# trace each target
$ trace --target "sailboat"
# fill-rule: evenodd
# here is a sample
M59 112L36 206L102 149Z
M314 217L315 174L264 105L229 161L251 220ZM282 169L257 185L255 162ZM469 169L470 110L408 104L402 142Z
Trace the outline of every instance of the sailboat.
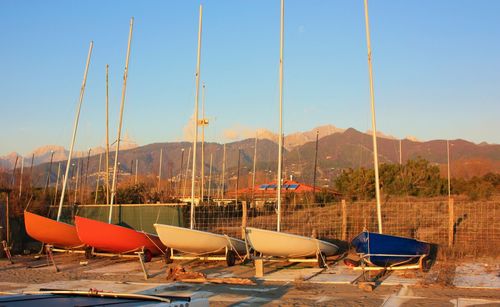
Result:
M279 139L277 183L277 231L273 231L249 227L245 229L247 241L254 250L260 253L264 256L283 257L288 258L291 262L292 258L299 258L316 257L319 266L323 267L325 264L325 257L333 255L338 251L338 246L328 242L314 238L285 233L280 231L281 221L281 194L282 182L281 177L283 141L282 115L283 97L283 59L284 37L284 0L281 0L280 62L279 77L280 82L279 109L280 116L279 121Z
M431 243L419 241L411 238L383 234L382 227L382 221L379 178L375 112L373 79L371 46L369 26L368 7L367 0L364 1L365 15L366 39L367 43L369 76L370 84L372 130L373 150L377 212L378 228L378 233L366 231L364 231L354 238L351 243L360 257L360 261L355 262L346 259L347 266L376 267L388 269L401 268L420 268L424 271L428 271L434 262L437 251L437 246Z
M87 59L77 109L75 117L71 143L61 195L59 205L56 221L25 210L24 214L26 231L29 236L43 243L66 249L72 249L84 247L84 243L79 238L75 226L62 222L61 219L62 208L69 174L69 170L71 163L78 125L80 112L83 101L87 77L93 46L93 42L90 43Z
M113 224L112 223L113 204L116 197L116 187L118 163L118 158L121 134L128 71L128 67L133 26L134 19L131 17L124 75L120 110L120 114L115 152L111 198L109 209L109 219L107 223L78 216L75 217L75 223L78 237L83 243L100 251L121 254L137 252L144 252L146 262L151 260L152 256L161 254L165 248L159 239L156 235Z
M174 251L178 251L187 254L193 255L193 258L200 258L208 260L217 260L226 259L228 266L234 265L236 256L246 254L246 246L244 241L224 235L194 229L195 205L195 185L196 163L196 152L198 132L198 111L199 91L200 69L202 22L203 5L199 6L199 21L198 42L196 80L195 105L195 119L194 128L192 173L191 190L190 228L186 228L169 225L159 224L153 224L161 240L170 250L170 255L166 256L174 259ZM211 257L206 255L217 255L222 253L224 258L218 257ZM183 259L189 257L179 257Z

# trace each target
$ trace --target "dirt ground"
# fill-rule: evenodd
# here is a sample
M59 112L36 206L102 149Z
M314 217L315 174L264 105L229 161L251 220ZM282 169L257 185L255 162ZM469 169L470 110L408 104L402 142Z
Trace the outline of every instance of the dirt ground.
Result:
M58 281L67 286L76 285L80 282L86 281L85 285L94 283L101 287L121 285L140 285L141 289L162 285L172 291L207 293L212 306L256 305L277 306L452 306L473 305L500 306L500 292L498 288L467 288L453 286L455 266L451 264L438 264L427 274L411 272L400 277L419 281L412 284L383 283L371 292L365 291L348 282L332 283L314 282L314 278L304 277L298 273L311 269L312 265L277 263L266 265L265 270L267 276L275 272L291 272L300 277L282 281L272 281L253 278L255 270L252 264L237 265L228 269L223 262L181 261L171 265L182 265L187 271L202 272L209 276L251 278L256 284L252 286L231 284L227 285L205 283L199 284L190 284L167 281L166 271L168 266L159 258L145 265L150 277L145 281L139 262L135 259L97 257L89 260L78 254L61 254L54 256L60 272L51 265L47 265L47 259L44 255L37 259L32 256L16 256L12 265L7 260L0 260L0 290L2 294L15 293L52 286ZM492 263L488 268L500 279L499 267ZM494 258L487 261L495 262ZM318 269L319 274L325 273Z

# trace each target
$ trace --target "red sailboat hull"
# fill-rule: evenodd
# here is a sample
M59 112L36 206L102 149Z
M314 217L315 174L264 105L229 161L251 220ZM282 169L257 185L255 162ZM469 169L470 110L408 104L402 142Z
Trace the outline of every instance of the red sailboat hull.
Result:
M75 226L60 222L26 211L24 212L25 226L27 234L34 239L43 243L53 245L60 248L74 249L83 247L84 245L78 236Z
M143 250L148 250L154 255L161 254L166 248L161 242L158 236L116 225L98 221L82 217L76 216L75 221L78 236L82 242L99 250L119 254L130 253Z

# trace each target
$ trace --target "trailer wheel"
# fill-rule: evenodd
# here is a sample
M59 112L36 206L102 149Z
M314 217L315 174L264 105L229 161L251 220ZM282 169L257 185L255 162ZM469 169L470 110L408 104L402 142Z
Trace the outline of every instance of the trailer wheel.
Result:
M92 254L92 249L91 247L87 247L86 249L85 247L85 252L84 254L86 259L91 259L93 255Z
M153 257L153 255L151 251L147 249L144 249L143 254L143 261L146 263L151 261Z
M229 250L226 255L226 262L228 267L234 266L236 261L236 255L234 251L230 250Z
M173 260L171 258L171 249L167 247L165 251L164 257L163 257L166 264L174 263L173 262Z
M321 268L325 268L327 266L326 263L326 255L322 252L321 252L317 254L317 259L318 267Z
M429 256L425 256L421 261L421 271L425 273L429 272L431 268L434 263L434 259L433 258Z

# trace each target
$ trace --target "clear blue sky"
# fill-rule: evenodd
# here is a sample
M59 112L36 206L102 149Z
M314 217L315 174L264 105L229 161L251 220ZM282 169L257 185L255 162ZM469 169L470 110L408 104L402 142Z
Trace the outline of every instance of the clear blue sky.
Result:
M82 149L104 144L105 63L110 63L111 134L115 135L130 16L135 19L123 129L140 144L181 140L194 106L196 51L199 1L0 1L0 155L15 151L25 154L38 146L52 144L68 146L89 42L95 43L76 146ZM500 17L500 1L418 0L396 1L372 1L370 9L378 130L397 137L411 135L423 140L464 138L476 142L500 143ZM332 124L344 128L352 127L364 131L370 128L370 114L363 4L362 0L314 1L286 1L284 133L307 130L319 125ZM204 5L204 20L201 77L206 83L206 113L212 122L207 134L209 140L224 141L223 132L233 130L241 131L262 128L277 131L278 107L279 0L243 1L205 0Z

